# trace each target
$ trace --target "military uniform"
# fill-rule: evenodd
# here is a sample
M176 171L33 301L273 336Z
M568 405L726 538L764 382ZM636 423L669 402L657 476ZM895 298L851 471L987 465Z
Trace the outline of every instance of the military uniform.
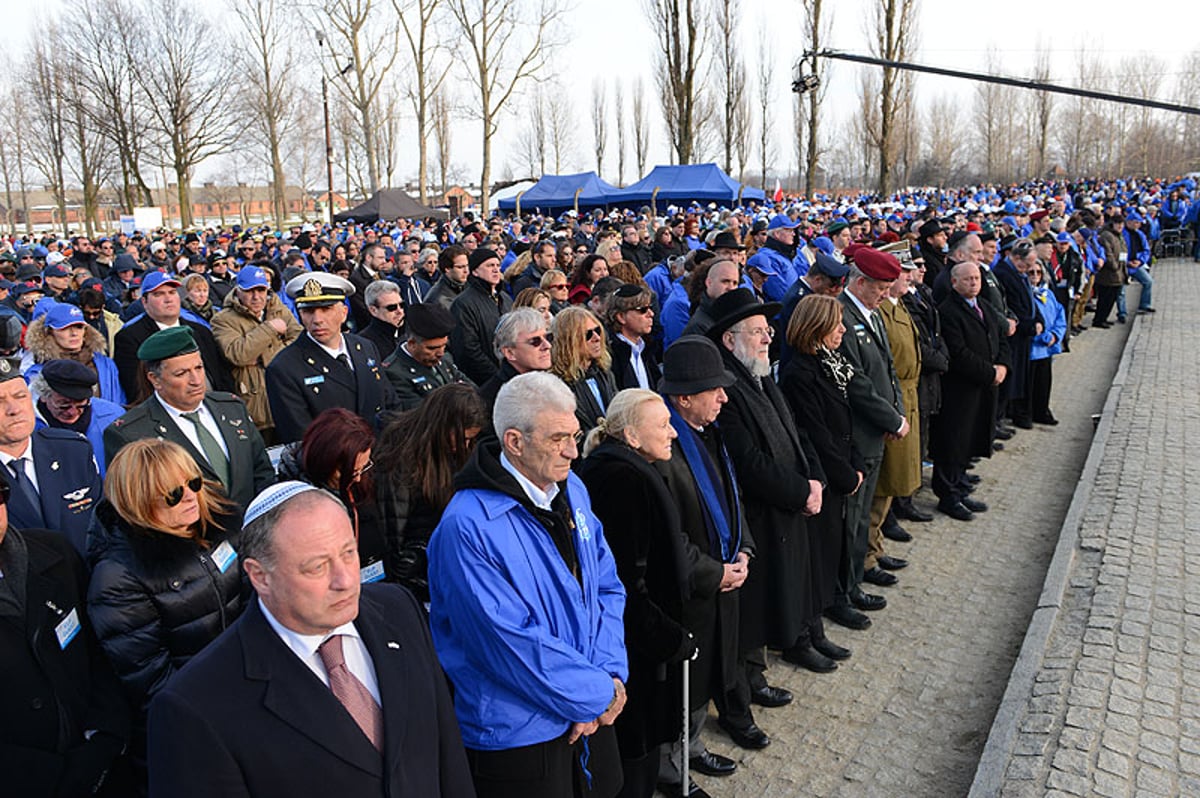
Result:
M383 363L383 368L386 376L394 391L394 407L401 410L408 410L417 407L428 393L444 385L455 383L473 384L456 366L451 355L447 352L440 361L431 368L419 363L400 346Z
M203 401L216 422L228 453L230 484L225 486L225 493L241 513L255 495L275 482L275 476L266 447L244 403L236 396L222 392L208 392ZM207 479L220 482L219 476L203 453L187 438L156 395L151 397L115 420L104 432L103 437L106 463L110 464L123 445L140 439L156 438L177 443L189 453Z
M36 500L14 484L11 467L6 475L13 488L8 501L9 524L16 528L45 528L63 533L81 555L86 551L86 537L94 506L102 496L102 485L90 442L81 434L66 429L44 428L32 432L30 453L37 482Z
M310 422L325 409L341 407L354 411L370 422L381 412L391 406L391 386L383 377L379 355L374 345L352 334L343 334L346 350L353 366L353 373L331 356L308 335L304 334L278 354L266 368L266 383L272 415L275 421L278 443L289 443L299 440Z

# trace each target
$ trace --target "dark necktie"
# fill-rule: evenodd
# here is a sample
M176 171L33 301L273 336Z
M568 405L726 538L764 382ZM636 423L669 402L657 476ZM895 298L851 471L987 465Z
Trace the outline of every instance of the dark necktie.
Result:
M341 353L336 358L346 369L353 373L353 368L349 356L345 353Z
M880 315L880 311L876 310L871 313L871 324L877 338L881 345L886 345L887 341L886 335Z
M194 425L203 454L224 486L229 487L230 477L228 460L220 445L201 421L199 411L180 414Z
M25 526L45 527L45 523L41 507L39 495L27 473L25 465L25 458L18 458L10 461L9 468L13 478L12 490L22 496L37 515L36 524L26 522Z
M342 641L342 635L332 635L319 646L318 652L329 678L330 688L334 695L343 705L375 748L381 751L383 742L383 717L381 708L365 685L349 671L345 663Z

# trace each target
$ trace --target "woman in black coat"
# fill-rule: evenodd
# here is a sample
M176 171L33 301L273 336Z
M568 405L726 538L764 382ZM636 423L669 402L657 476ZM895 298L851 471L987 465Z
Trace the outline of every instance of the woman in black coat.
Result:
M98 638L136 713L131 752L140 769L144 791L145 713L151 700L181 667L238 618L246 596L237 557L237 533L226 532L228 504L214 486L204 481L192 457L178 444L160 439L143 439L126 445L117 453L105 476L105 499L98 503L88 541L88 561L93 571L87 599L88 614Z
M679 737L682 711L682 662L694 652L692 637L681 623L687 581L686 546L677 511L661 475L650 464L671 459L675 434L666 405L658 395L642 389L629 389L616 394L608 413L588 437L581 472L627 593L624 622L629 665L626 706L615 724L625 774L621 796L648 798L654 791L659 762L659 746Z
M813 649L830 659L845 659L851 652L827 640L824 633L822 613L833 605L837 578L849 555L845 548L844 522L846 497L856 492L863 479L864 462L852 446L851 413L846 391L853 367L837 352L844 332L841 305L835 298L821 295L808 295L799 302L787 327L788 342L795 354L781 372L779 380L781 390L791 409L798 426L805 430L819 458L827 480L821 512L809 520L812 596L814 615L808 631L808 640Z

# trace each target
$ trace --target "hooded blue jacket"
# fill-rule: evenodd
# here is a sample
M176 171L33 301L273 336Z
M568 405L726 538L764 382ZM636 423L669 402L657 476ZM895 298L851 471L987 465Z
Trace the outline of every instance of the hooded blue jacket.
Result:
M563 736L574 722L590 722L605 712L614 695L613 678L628 679L623 620L625 593L583 483L572 472L564 484L573 517L574 543L581 580L571 573L547 531L528 508L528 500L514 478L500 466L498 441L481 443L456 483L458 489L428 543L431 628L437 654L455 689L455 707L465 746L478 750L503 750L540 743Z
M1066 319L1064 309L1050 289L1044 285L1034 288L1034 305L1042 317L1044 329L1042 333L1034 337L1031 349L1030 360L1045 359L1062 352L1062 340L1066 330ZM1053 337L1054 343L1048 344Z

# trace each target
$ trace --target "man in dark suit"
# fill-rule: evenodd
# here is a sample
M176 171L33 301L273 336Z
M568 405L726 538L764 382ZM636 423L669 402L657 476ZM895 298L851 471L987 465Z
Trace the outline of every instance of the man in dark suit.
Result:
M304 483L286 481L266 490L250 504L242 537L242 564L257 594L238 621L181 670L151 703L149 719L149 795L176 798L223 795L312 797L343 796L405 796L473 798L474 793L452 703L421 608L405 589L387 584L360 586L356 539L345 509L332 495Z
M113 358L117 366L122 387L129 402L137 402L143 395L137 351L144 341L159 330L181 326L191 329L203 363L208 384L213 390L231 392L235 389L229 367L209 328L203 324L180 317L179 281L163 272L148 273L143 282L141 300L145 314L140 318L125 324L115 335Z
M11 497L9 481L0 472L0 673L4 673L4 689L0 691L0 766L4 771L4 794L37 798L92 794L103 781L112 762L123 748L129 732L129 709L120 691L120 686L94 636L85 610L87 574L83 561L61 534L44 530L20 530L9 526L9 512L4 497ZM122 788L109 782L110 794L119 794Z
M311 420L330 407L342 407L352 410L370 422L392 403L390 384L383 378L380 355L373 344L355 335L342 333L348 312L345 299L355 294L354 286L345 279L329 273L316 272L298 275L287 284L287 293L294 301L306 333L280 352L266 368L267 391L278 442L289 443L300 439Z
M971 457L991 457L997 388L1007 376L1009 359L1008 338L1001 326L1005 318L979 298L982 282L979 268L969 261L952 266L951 279L953 291L939 307L943 335L949 354L949 369L942 377L943 406L935 420L930 440L930 455L934 463L932 488L939 499L938 509L959 521L972 521L974 513L987 507L969 496L966 467Z
M104 432L105 461L109 464L124 445L137 440L154 437L177 443L187 450L206 478L221 483L229 499L235 504L239 515L257 494L274 482L274 472L262 438L242 401L232 394L206 391L204 365L189 327L178 327L160 331L147 338L136 353L145 366L153 395L114 421Z
M350 274L349 279L355 290L349 295L350 315L355 331L364 330L371 322L372 317L367 306L365 293L367 285L377 280L388 279L392 266L388 261L383 244L371 243L364 246L360 254L360 263Z
M887 336L877 310L900 272L900 264L894 256L863 246L851 246L845 252L853 260L846 289L838 298L843 304L843 322L846 332L839 350L853 366L854 373L847 387L853 422L854 447L862 454L865 465L863 483L855 494L847 498L846 521L849 571L840 575L835 605L826 613L831 620L855 628L864 628L863 617L853 609L876 610L886 607L886 600L880 596L865 593L861 587L870 529L870 506L883 457L885 436L904 437L909 430Z
M7 501L9 517L15 527L33 529L51 529L63 534L81 555L85 553L87 532L94 506L101 498L102 486L91 444L82 434L69 430L46 427L35 431L36 417L31 393L20 375L18 358L0 357L0 463L4 468L4 476L11 486L11 493Z
M414 409L433 390L450 383L471 383L455 365L453 359L447 351L449 336L456 323L450 312L439 305L431 303L411 306L407 320L409 337L383 363L383 369L395 392L395 407L401 410Z

